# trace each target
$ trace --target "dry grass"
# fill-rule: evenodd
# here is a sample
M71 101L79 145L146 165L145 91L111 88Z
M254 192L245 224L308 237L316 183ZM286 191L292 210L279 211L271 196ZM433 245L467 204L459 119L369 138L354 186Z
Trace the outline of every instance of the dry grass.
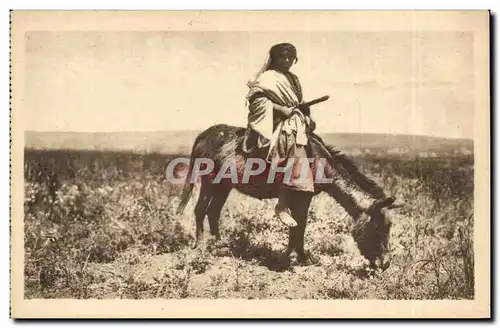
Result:
M473 205L473 157L463 155L429 158L378 157L365 155L355 159L361 168L408 205L399 211L391 232L392 266L383 274L372 276L366 274L367 262L359 253L350 235L351 221L342 208L326 195L320 195L313 200L306 235L306 247L315 262L314 266L289 268L283 252L287 243L287 232L270 213L275 201L260 201L232 192L222 212L221 223L222 241L216 243L209 238L205 249L192 249L194 226L192 199L184 215L179 217L175 213L180 191L162 180L169 156L71 151L46 152L30 150L26 152L25 177L25 298L236 298L439 299L474 298Z

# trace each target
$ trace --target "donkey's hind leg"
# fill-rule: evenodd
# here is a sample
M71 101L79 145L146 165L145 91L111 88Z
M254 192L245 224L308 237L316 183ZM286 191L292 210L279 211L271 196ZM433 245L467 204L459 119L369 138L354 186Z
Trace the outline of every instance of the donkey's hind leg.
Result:
M213 186L212 191L211 189L212 198L208 207L207 213L210 227L210 231L213 236L215 236L216 240L220 240L219 222L220 218L220 214L223 207L228 197L231 190L231 186L221 185Z
M204 233L203 224L204 220L207 213L208 207L212 198L211 188L211 184L206 182L202 182L201 186L198 200L195 207L196 232L196 247L203 239L203 231Z

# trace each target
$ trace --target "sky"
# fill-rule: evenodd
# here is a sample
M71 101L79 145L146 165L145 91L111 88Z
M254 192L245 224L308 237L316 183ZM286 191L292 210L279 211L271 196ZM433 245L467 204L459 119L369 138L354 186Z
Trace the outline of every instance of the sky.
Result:
M217 32L153 31L65 32L40 31L27 33L24 105L28 131L72 131L95 132L116 131L201 130L217 123L245 126L247 115L245 106L246 82L262 65L269 49L274 43L291 42L297 47L299 61L291 70L300 78L306 100L329 95L329 100L313 107L312 114L317 123L317 132L380 133L412 134L456 138L474 138L473 35L467 32L453 31L419 32L388 31L268 32Z

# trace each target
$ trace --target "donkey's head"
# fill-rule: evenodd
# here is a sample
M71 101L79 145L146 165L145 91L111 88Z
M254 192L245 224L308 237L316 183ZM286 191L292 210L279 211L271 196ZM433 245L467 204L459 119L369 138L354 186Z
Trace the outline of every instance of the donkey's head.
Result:
M389 267L391 255L389 245L390 230L392 225L391 218L392 217L391 210L402 205L394 205L394 198L387 198L377 203L359 217L355 223L352 232L354 238L362 255L369 260L371 268L385 270Z

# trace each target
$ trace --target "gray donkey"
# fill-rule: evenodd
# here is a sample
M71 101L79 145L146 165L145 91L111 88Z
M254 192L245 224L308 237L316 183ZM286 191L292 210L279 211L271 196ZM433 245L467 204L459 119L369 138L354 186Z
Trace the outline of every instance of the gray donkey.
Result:
M297 222L297 226L289 229L289 240L287 253L290 258L294 258L304 265L310 264L304 249L304 237L307 220L307 216L312 198L321 192L325 192L336 200L354 220L352 235L361 253L370 263L371 268L385 270L390 264L389 239L391 224L391 209L401 206L394 204L394 197L387 197L382 188L358 169L354 162L331 146L325 144L321 138L315 134L311 134L308 149L309 156L316 159L325 158L322 165L324 178L331 179L330 183L315 183L315 193L292 192L291 211L292 216ZM203 235L203 220L208 216L210 231L216 239L220 239L219 224L220 214L231 190L235 189L244 194L257 199L277 198L281 181L278 179L272 183L267 183L265 178L254 176L246 183L234 183L229 179L213 184L214 175L202 175L200 192L195 208L197 245ZM183 212L193 192L194 184L191 180L195 158L210 158L215 164L215 170L220 169L225 160L235 161L239 177L245 169L245 160L251 156L242 150L245 128L221 124L209 127L198 135L192 148L189 170L182 193L178 213ZM314 173L318 168L318 160L311 164ZM368 199L370 206L364 206Z

